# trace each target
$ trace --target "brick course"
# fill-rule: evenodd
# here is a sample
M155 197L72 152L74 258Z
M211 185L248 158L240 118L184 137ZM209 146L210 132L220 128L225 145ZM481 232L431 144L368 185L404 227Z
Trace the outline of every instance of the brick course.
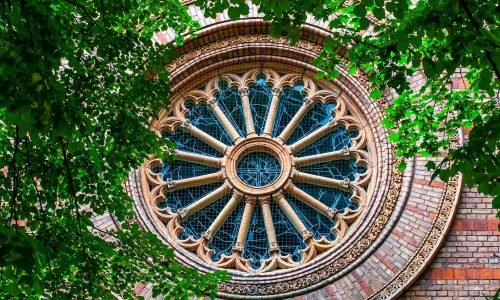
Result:
M491 198L482 195L473 190L464 188L456 219L442 247L428 268L410 288L403 294L402 299L485 299L485 296L492 296L500 286L500 234L498 227L500 220L496 219L495 210L491 208Z

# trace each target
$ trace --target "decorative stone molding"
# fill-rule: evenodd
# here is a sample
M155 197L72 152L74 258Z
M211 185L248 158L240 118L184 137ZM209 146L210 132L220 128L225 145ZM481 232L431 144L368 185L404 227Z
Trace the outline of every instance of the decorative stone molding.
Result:
M353 115L347 104L332 91L324 89L318 89L314 80L299 74L287 74L282 76L270 69L256 69L248 71L241 76L234 74L223 74L207 82L204 90L194 90L186 92L183 97L174 102L167 118L158 120L156 127L175 131L177 127L167 124L177 118L180 129L203 141L225 156L219 160L212 157L178 150L180 160L196 162L221 168L220 172L175 180L167 179L164 183L157 173L151 172L148 165L158 164L157 159L153 158L142 171L148 183L143 188L149 190L150 199L159 199L160 202L151 200L152 208L165 223L169 237L184 248L195 253L204 261L212 266L234 268L240 271L261 272L269 272L278 269L287 269L301 266L340 242L349 229L349 225L355 222L363 212L368 201L367 188L372 176L370 168L374 155L364 150L367 146L367 132L362 128L359 116ZM248 216L255 205L255 201L247 202L243 219L240 224L240 233L233 247L233 254L214 262L210 242L222 224L233 211L239 201L235 198L250 197L258 197L258 204L262 212L269 245L270 258L263 260L260 269L251 269L249 261L240 255L245 250L244 242L248 228ZM323 125L290 146L285 145L289 136L272 139L273 122L276 116L280 93L287 87L293 86L296 82L300 82L307 97L304 103L295 116L288 124L284 131L293 132L309 110L313 107L311 103L326 105L332 101L336 104L333 109L327 113L334 115ZM250 153L267 153L276 159L279 164L280 171L275 180L261 187L252 186L242 180L238 170L241 159ZM307 245L300 261L294 261L287 255L280 254L280 247L277 239L270 206L272 201L276 201L279 207L285 214ZM318 239L308 230L289 203L284 194L285 190L333 220L335 225L330 231L336 235L335 241L327 241L326 237ZM229 193L235 193L215 220L199 239L193 237L183 240L179 237L184 232L182 221ZM250 105L248 87L255 83L261 74L266 75L266 81L273 84L271 101L262 135L258 136L252 123L254 119ZM193 124L188 118L187 101L198 104L205 103L234 141L242 139L233 145L225 145ZM252 130L245 137L241 136L218 105L216 96L220 91L219 85L225 81L232 87L239 89L246 126ZM295 161L299 161L299 168L331 161L344 161L348 159L367 169L352 182L348 179L341 180L300 172L294 166ZM348 149L324 153L319 160L317 155L297 157L297 153L341 126L348 131L356 131L357 135ZM165 193L217 182L225 182L222 186L186 207L177 208L177 214L168 208L160 209L154 206L165 201ZM340 212L337 208L329 207L297 187L290 188L293 181L310 183L351 193L350 201L355 208L347 207ZM240 261L230 265L228 261Z

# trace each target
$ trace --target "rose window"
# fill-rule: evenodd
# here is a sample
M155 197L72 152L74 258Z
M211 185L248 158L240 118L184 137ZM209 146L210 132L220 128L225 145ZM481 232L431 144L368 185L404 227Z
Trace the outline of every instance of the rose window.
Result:
M211 266L248 272L266 272L303 265L337 245L350 230L366 206L370 177L370 161L364 129L356 114L338 93L320 85L311 78L297 74L282 75L270 69L257 69L241 75L223 74L192 88L173 101L170 110L159 126L162 136L176 144L175 161L163 161L153 158L145 167L151 199L151 208L164 225L170 243Z

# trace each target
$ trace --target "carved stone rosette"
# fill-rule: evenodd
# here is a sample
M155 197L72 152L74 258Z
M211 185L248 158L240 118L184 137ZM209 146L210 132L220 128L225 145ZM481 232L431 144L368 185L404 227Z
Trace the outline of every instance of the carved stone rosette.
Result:
M368 201L368 187L371 181L373 159L368 152L366 131L361 120L349 106L346 98L332 90L318 87L313 79L297 74L280 75L271 69L252 69L241 76L227 73L206 82L203 90L190 90L172 104L171 111L154 125L163 134L180 130L204 142L219 152L220 158L180 150L176 153L179 160L213 167L220 170L209 174L174 180L163 178L158 169L163 162L154 157L143 166L142 173L148 193L149 205L156 215L165 225L169 239L186 250L196 254L198 258L211 266L253 273L269 272L278 269L287 269L303 266L342 241L351 224L355 223L363 212ZM271 183L260 186L254 186L243 180L238 168L241 159L252 153L266 153L275 158L279 164L279 173ZM243 256L253 208L257 205L261 207L268 243L269 256L261 261L258 268L252 266L249 259ZM275 202L300 235L305 246L300 252L300 260L294 260L290 255L282 253L272 218L271 201ZM211 240L240 202L244 202L245 206L231 255L223 254L215 261L213 257L215 251L210 247ZM228 194L233 194L222 210L198 239L193 236L181 238L184 232L183 221ZM260 135L256 133L248 90L263 75L266 79L266 83L273 86L268 112ZM232 143L228 145L194 125L188 118L187 102L208 107L227 133ZM272 133L282 90L301 84L303 103L279 135ZM242 109L245 121L246 135L241 134L220 107L217 98L222 83L240 91ZM301 212L291 206L287 198L291 195L333 221L330 230L335 236L333 240L310 231L299 216ZM347 178L342 179L303 172L300 168L336 161L351 160L364 171L351 180ZM344 148L311 155L297 156L300 151L339 128L356 134ZM168 203L168 193L181 189L187 189L219 182L220 187L188 205L173 211L170 206L158 207L160 203ZM325 112L332 115L324 124L292 143L288 143L289 138L313 107L317 105L334 104L334 109ZM302 183L336 189L350 194L350 206L339 209L331 207L300 188L296 183ZM250 178L260 175L251 173Z

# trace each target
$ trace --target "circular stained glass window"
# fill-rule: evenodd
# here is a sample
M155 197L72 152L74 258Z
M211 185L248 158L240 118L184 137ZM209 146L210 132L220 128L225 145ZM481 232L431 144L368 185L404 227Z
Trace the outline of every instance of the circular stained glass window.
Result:
M313 80L301 77L282 76L272 71L261 72L246 73L237 84L228 80L213 80L198 90L187 93L173 105L171 115L162 135L176 144L176 159L171 162L151 161L149 170L157 179L150 187L156 211L164 222L168 233L176 243L212 266L249 272L268 272L278 269L287 269L302 265L332 248L346 235L351 224L356 221L365 206L369 177L369 159L363 130L346 106L330 91L316 85Z
M237 168L237 175L243 182L253 187L262 187L270 185L276 181L281 172L281 167L277 158L270 154L265 152L253 152L243 157L239 162Z

